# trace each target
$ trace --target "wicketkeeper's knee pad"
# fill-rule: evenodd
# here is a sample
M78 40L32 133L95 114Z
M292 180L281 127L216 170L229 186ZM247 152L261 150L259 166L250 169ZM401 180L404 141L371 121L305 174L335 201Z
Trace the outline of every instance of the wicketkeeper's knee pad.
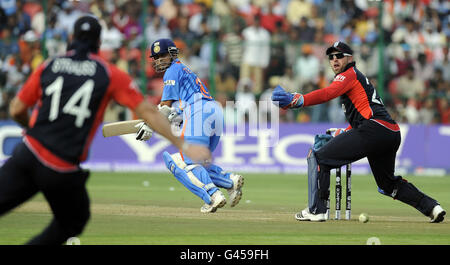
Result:
M326 200L328 199L329 189L329 173L327 178L321 171L319 175L320 168L315 157L315 151L311 148L310 148L307 159L308 167L308 206L310 211L315 214L318 213L326 213Z
M218 190L218 189L212 181L208 173L204 167L200 165L188 165L184 162L179 153L171 155L167 152L163 152L163 158L167 167L177 179L179 181L187 188L193 193L201 198L205 203L210 204L211 200L210 194L211 195Z
M211 179L215 185L222 188L229 189L233 187L233 182L230 178L230 173L225 171L220 167L216 165L212 164L205 168L208 172Z
M311 148L308 155L307 159L308 167L308 174L309 178L311 181L315 181L317 186L317 192L320 199L328 199L329 195L330 177L329 169L327 168L320 168L320 166L317 162L317 160L315 156L315 151Z

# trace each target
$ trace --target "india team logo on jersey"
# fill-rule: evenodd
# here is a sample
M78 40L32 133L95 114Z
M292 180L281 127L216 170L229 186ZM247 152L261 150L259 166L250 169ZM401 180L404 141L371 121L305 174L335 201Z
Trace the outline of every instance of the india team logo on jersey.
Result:
M337 81L342 82L344 81L346 77L342 75L337 75L334 79L333 81Z

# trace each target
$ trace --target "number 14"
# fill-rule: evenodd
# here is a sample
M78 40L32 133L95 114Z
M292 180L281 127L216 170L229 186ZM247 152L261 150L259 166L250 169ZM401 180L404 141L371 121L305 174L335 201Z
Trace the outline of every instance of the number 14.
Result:
M62 110L63 113L73 115L76 117L75 122L75 127L81 128L83 125L85 119L91 117L91 112L88 107L94 86L94 80L89 79L72 95L68 101L64 106ZM58 119L61 93L63 87L64 79L61 75L58 78L45 89L45 93L47 96L51 96L51 103L49 116L49 120L52 121ZM77 105L78 101L81 104Z

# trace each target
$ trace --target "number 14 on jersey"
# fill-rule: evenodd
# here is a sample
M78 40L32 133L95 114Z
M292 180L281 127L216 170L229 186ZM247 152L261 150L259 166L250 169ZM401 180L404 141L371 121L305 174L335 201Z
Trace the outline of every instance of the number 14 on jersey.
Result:
M73 94L67 102L62 109L63 113L75 116L75 126L79 128L83 126L85 120L91 116L91 112L89 109L89 104L94 86L94 82L91 78L81 85L79 89ZM47 96L51 96L51 103L49 117L49 121L53 121L57 119L59 115L60 109L61 94L64 82L64 78L60 76L44 90Z

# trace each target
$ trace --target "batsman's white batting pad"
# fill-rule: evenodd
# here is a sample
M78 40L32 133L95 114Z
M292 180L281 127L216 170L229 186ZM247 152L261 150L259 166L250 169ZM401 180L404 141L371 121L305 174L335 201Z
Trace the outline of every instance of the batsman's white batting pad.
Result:
M193 164L195 165L187 165L182 158L180 153L174 153L176 154L172 154L171 156L176 165L180 168L184 170L187 174L187 175L193 184L200 188L204 187L206 185L203 183L193 174L192 169L200 165Z
M181 158L181 157L176 155L172 156L166 151L163 154L163 158L166 166L175 177L179 181L187 188L193 193L198 196L207 204L211 204L211 198L208 191L212 189L211 195L217 189L210 179L208 174L206 170L201 166L195 166L192 168L188 168L188 172L185 171L188 166Z

